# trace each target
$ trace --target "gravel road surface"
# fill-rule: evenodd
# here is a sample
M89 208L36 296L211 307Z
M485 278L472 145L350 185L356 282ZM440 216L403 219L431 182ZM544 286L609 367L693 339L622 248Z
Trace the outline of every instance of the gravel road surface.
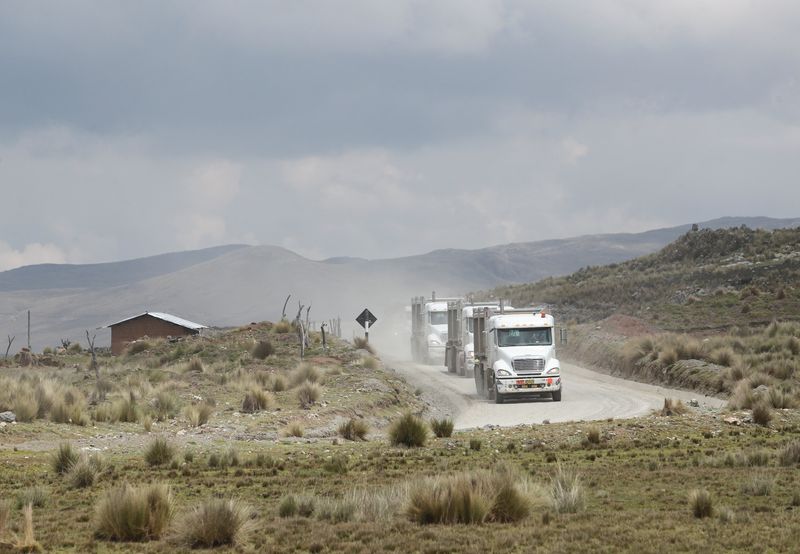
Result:
M726 401L696 393L631 381L592 371L573 364L562 363L563 394L561 403L547 399L525 399L508 401L502 405L480 398L476 393L473 379L450 374L444 367L425 365L384 357L384 362L420 390L423 397L431 406L431 415L438 417L446 415L453 418L457 429L482 427L487 425L510 426L521 424L542 423L545 419L551 422L629 418L649 414L652 410L662 408L665 397L679 399L686 403L693 399L698 400L700 410L717 409L724 405Z

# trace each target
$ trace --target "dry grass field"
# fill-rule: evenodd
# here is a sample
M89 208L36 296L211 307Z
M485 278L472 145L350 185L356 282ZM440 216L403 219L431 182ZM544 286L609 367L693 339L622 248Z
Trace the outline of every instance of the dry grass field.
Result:
M0 427L0 551L105 552L178 552L200 550L247 552L542 552L791 551L800 539L800 481L800 418L794 410L773 409L769 422L755 423L751 409L720 414L672 404L669 411L634 420L583 422L454 432L445 421L427 422L421 404L408 385L363 352L337 341L326 354L315 343L307 361L299 363L293 332L263 324L178 343L152 342L119 359L101 358L103 384L98 388L84 353L57 354L63 368L2 368L3 390L23 393L0 397L2 410L24 396L37 404L28 421ZM256 347L267 340L274 350L262 359Z

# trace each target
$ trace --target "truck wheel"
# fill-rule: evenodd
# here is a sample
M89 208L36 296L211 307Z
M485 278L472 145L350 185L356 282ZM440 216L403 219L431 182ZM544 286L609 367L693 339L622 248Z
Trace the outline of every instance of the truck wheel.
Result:
M495 403L498 404L503 404L505 400L505 395L500 393L495 390Z
M560 402L562 397L562 392L560 388L558 391L554 391L552 394L552 398L554 402Z
M495 382L493 377L490 379L486 378L488 382L486 383L487 397L490 400L496 400L496 387Z
M465 354L464 352L460 352L457 357L458 375L463 377L466 376L466 369Z

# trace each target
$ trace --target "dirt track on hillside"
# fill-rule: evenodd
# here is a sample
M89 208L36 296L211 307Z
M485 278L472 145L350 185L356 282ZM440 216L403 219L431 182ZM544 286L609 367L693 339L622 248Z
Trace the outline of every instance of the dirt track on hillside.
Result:
M384 357L385 364L396 371L421 391L423 398L430 406L430 415L436 417L447 416L453 418L457 429L484 427L488 425L505 426L551 422L629 418L646 415L662 407L665 398L681 399L685 404L694 398L699 402L699 410L718 409L726 403L722 400L696 393L630 381L592 371L573 364L562 363L563 395L561 402L554 402L549 399L532 399L509 401L501 406L477 396L473 379L449 374L444 367L425 365Z

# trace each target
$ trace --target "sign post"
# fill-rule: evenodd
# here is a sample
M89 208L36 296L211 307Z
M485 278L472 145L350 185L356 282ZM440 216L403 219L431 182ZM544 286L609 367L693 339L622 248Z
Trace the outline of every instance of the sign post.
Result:
M364 309L362 313L355 319L365 330L365 340L369 343L369 331L370 327L374 325L377 319L368 309Z

